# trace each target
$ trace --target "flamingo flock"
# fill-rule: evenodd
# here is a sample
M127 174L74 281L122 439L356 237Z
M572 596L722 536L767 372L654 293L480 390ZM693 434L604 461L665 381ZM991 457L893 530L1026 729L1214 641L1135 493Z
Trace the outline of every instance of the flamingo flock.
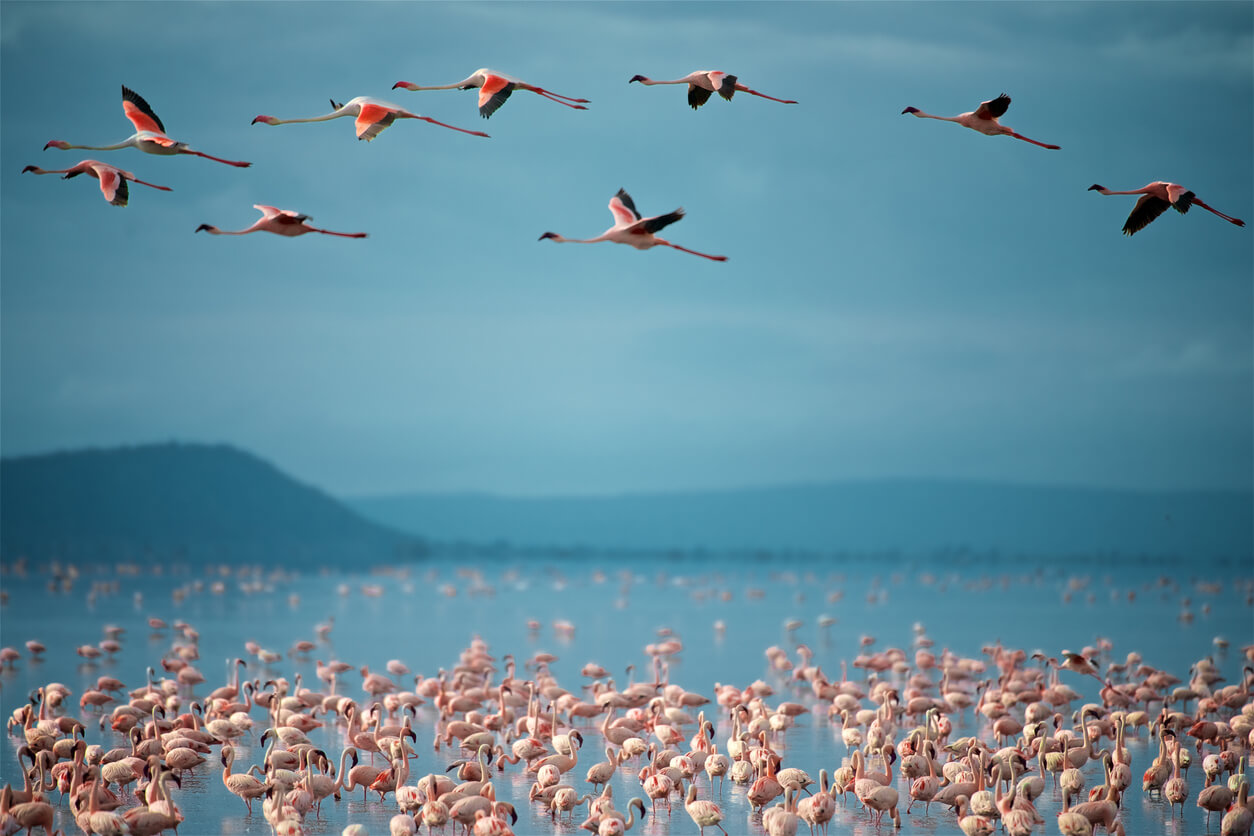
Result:
M1243 675L1229 684L1208 655L1177 676L1102 638L1078 651L1033 652L993 642L969 657L937 647L924 624L913 625L913 649L884 647L866 635L833 677L806 644L758 646L764 678L742 685L678 680L689 645L668 627L641 648L651 677L614 679L622 660L587 660L572 682L558 679L556 655L536 650L524 658L474 637L428 676L393 658L385 674L337 660L317 663L315 679L301 683L309 654L332 650L334 622L322 621L286 655L248 641L220 685L199 671L200 630L187 620L152 617L149 645L161 654L139 683L100 674L78 700L66 685L50 681L5 709L21 778L0 791L0 833L52 834L59 825L92 834L198 833L219 829L182 812L183 783L202 784L211 774L236 799L232 813L281 835L324 833L330 806L351 805L349 815L391 810L387 833L447 832L501 836L524 831L520 821L618 836L646 822L650 832L792 835L863 830L979 834L1126 834L1128 806L1160 805L1165 820L1195 807L1219 819L1219 836L1249 835L1252 814L1246 770L1254 744L1254 644L1242 647ZM847 752L840 761L814 762L793 739L826 728ZM8 666L44 664L29 640L26 654L7 646L0 655ZM103 632L120 660L132 654L123 629L109 626ZM1088 788L1084 767L1096 765L1105 780ZM343 836L367 836L367 826L354 821ZM748 822L728 811L749 804ZM606 760L583 757L595 744ZM1088 701L1075 687L1098 688ZM1061 794L1061 812L1044 811ZM640 787L625 798L614 787Z
M370 142L398 119L413 119L474 136L488 138L485 132L458 127L370 96L360 96L341 103L331 100L332 112L319 116L284 119L262 114L255 117L251 124L277 125L318 122L352 116L357 139ZM115 150L130 147L155 155L189 154L238 167L249 167L252 163L228 160L200 152L167 136L163 123L146 100L130 88L122 86L123 112L137 132L122 142L105 146L74 145L57 139L47 142L45 149ZM569 97L484 67L461 81L444 85L421 85L401 80L391 88L412 91L479 89L478 110L485 120L498 111L516 89L526 91L573 109L588 110L589 99ZM539 240L586 243L605 241L628 244L642 250L660 245L715 261L727 261L726 256L712 256L658 239L653 233L684 216L682 211L642 219L622 190L609 203L616 224L600 236L589 239L568 239L549 231ZM1183 186L1157 181L1139 190L1118 192L1096 185L1089 188L1105 195L1143 194L1122 230L1130 237L1171 207L1183 214L1195 204L1239 227L1245 222L1211 208ZM657 80L637 73L628 82L646 85L687 85L689 105L696 111L715 93L730 102L737 91L787 105L798 101L766 95L741 83L736 75L717 70L701 70L673 80ZM1011 105L1011 98L1004 93L971 111L950 117L930 114L910 105L901 112L914 117L950 121L989 136L1008 136L1053 151L1061 146L1031 139L998 122ZM148 184L128 172L91 160L84 160L72 168L57 171L69 177L86 172L98 178L107 201L116 206L127 205L126 181ZM283 218L300 216L289 210L276 210L246 232L264 230L290 236L314 229L287 225ZM23 172L55 173L28 165ZM228 235L207 224L196 229Z

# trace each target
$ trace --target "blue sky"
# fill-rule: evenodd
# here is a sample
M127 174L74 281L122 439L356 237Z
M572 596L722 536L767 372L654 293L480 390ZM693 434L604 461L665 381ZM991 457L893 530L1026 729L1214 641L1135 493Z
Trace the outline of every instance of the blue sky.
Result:
M4 2L0 23L3 414L0 445L4 455L175 439L235 443L336 494L461 490L530 494L671 490L904 475L1149 488L1252 487L1254 472L1254 236L1200 210L1167 214L1130 240L1119 231L1136 198L1098 196L1088 185L1131 190L1158 179L1184 184L1217 209L1253 222L1254 6L1248 3L209 4ZM607 200L624 186L645 216L686 208L670 240L731 258L721 265L669 250L537 242L542 231L592 238L611 225ZM146 97L172 136L210 154L255 163L241 170L190 157L40 149L51 139L103 146L131 135L119 98L123 83ZM492 134L484 140L416 122L398 122L369 144L355 140L350 119L308 125L250 126L254 115L315 116L356 95L374 95L443 121ZM581 113L519 91L487 122L477 117L475 92L392 92L394 81L448 85L484 65L593 104ZM330 230L369 232L368 240L193 235L201 222L237 230L255 221L254 202L302 211ZM628 85L633 74L675 79L697 69L722 69L793 107L745 96L690 111L682 88ZM107 206L94 182L18 174L26 163L61 169L93 155L174 191L132 188L129 208ZM900 114L905 105L952 116L1004 91L1015 100L1002 122L1060 152Z

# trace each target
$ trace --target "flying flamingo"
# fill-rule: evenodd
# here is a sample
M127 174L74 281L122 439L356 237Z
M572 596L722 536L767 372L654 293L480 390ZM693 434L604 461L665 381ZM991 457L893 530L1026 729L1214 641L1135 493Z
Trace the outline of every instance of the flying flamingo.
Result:
M252 163L226 160L193 150L184 143L176 141L167 136L163 124L143 98L126 86L122 86L123 106L126 117L132 122L137 132L126 140L109 146L81 146L58 140L49 141L44 148L54 147L63 150L73 149L94 150L116 150L129 147L134 147L144 152L159 155L189 154L238 167L249 167Z
M530 91L563 105L576 109L585 110L589 100L564 96L495 71L485 68L477 70L465 80L453 84L437 86L421 86L404 81L397 82L392 89L402 88L411 91L457 89L466 90L478 88L480 90L478 107L482 118L488 118L499 109L516 89Z
M264 205L254 205L255 208L261 211L263 216L250 227L240 231L225 231L208 224L201 224L195 231L205 231L217 235L243 235L259 231L266 231L282 236L293 237L313 232L342 237L357 238L367 237L367 233L350 233L334 232L313 227L305 223L311 216Z
M614 226L601 235L591 239L569 239L552 232L545 232L538 240L551 239L557 242L590 243L606 241L627 244L644 251L659 244L715 261L727 261L727 256L709 255L679 246L655 236L654 233L679 220L685 215L682 208L665 215L643 218L638 214L631 197L621 188L608 204L615 221Z
M399 118L418 119L447 128L481 137L489 137L486 133L459 128L428 117L412 113L394 104L370 97L354 97L345 103L330 102L334 112L322 116L306 118L282 119L260 114L252 120L252 125L260 122L270 125L325 121L347 116L355 117L357 139L370 141Z
M718 71L707 70L694 72L682 78L674 80L654 80L642 75L634 75L628 83L639 82L646 86L669 84L688 84L688 103L695 110L707 102L712 94L716 92L727 101L731 101L735 93L739 91L785 104L797 104L795 100L785 100L766 95L739 83L737 76Z
M995 99L982 102L975 111L963 113L955 117L938 116L926 113L912 106L904 109L901 114L910 113L919 118L928 118L954 122L989 136L1006 135L1052 150L1059 150L1060 146L1043 143L1023 136L998 122L998 118L1005 114L1011 102L1011 98L1004 93Z
M1180 214L1186 214L1192 205L1196 205L1238 226L1245 226L1244 221L1227 215L1214 209L1196 197L1194 193L1177 184L1160 181L1155 181L1139 189L1130 191L1111 191L1100 185L1094 184L1087 190L1095 190L1104 195L1126 195L1139 194L1143 195L1137 202L1123 227L1123 233L1130 236L1142 229L1162 214L1169 207L1176 209Z
M170 191L170 187L161 186L139 180L134 174L95 160L88 159L80 162L71 168L63 170L45 170L33 165L28 165L23 169L23 173L32 172L38 175L45 174L63 174L65 180L86 173L99 180L100 187L105 199L114 206L127 206L129 194L127 180L161 190Z

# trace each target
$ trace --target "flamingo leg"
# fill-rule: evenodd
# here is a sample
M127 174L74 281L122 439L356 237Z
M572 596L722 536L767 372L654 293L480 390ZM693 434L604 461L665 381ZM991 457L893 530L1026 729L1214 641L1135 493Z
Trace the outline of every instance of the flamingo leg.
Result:
M566 106L576 109L586 110L588 109L581 104L574 104L557 97L547 94L547 92L534 89L532 91L547 99ZM572 101L585 102L589 100L579 99L577 100L570 100Z
M220 158L197 151L189 150L180 152L198 156L222 163L238 167L249 167L253 164L249 162L232 161Z
M169 191L173 189L167 187L149 183L148 182L132 178L131 181L140 184L151 187L157 189Z
M702 257L710 260L723 262L727 261L727 256L722 256L710 255L686 248L669 242L665 242L658 239L658 243L678 250L684 252Z
M1010 131L1008 135L1044 148L1054 150L1060 150L1060 146L1044 143L1031 139L1012 131Z
M362 238L367 237L367 233L344 233L331 231L317 228L309 227L312 231L328 235L353 238Z
M1193 204L1201 207L1238 226L1245 226L1245 222L1239 219L1227 215L1214 209L1200 200L1194 197Z
M555 93L546 89L532 86L529 89L536 93L544 96L553 97L575 103L586 104L590 103L588 99L570 97Z
M413 116L409 118L416 118L434 124L461 132L486 138L490 136L483 132L459 128L439 121L430 117L420 116Z
M796 104L799 102L792 100L786 100L770 96L751 89L741 84L735 84L735 90L748 93L752 95L764 98L781 103L792 104Z

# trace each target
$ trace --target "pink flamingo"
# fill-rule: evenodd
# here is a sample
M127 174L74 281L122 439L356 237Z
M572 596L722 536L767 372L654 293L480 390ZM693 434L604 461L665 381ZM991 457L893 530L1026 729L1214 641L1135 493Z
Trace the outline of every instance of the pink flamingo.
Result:
M688 84L688 103L694 110L706 103L715 91L725 100L731 101L736 91L745 92L755 96L786 104L797 104L797 101L775 98L751 89L739 82L737 76L719 71L705 70L693 72L682 78L674 80L654 80L642 75L634 75L628 83L639 82L646 86L670 84Z
M654 233L683 218L685 213L681 208L665 215L642 218L637 211L631 197L621 188L608 204L615 221L614 226L601 235L591 239L569 239L552 232L545 232L538 240L550 239L557 242L574 243L593 243L607 241L626 244L641 250L646 250L658 245L662 245L715 261L726 261L728 257L704 254L675 244L655 236Z
M54 147L63 150L73 149L94 150L116 150L133 147L150 154L164 155L188 154L206 158L218 162L238 167L249 167L252 163L226 160L193 150L184 143L176 141L167 136L163 124L143 98L129 88L122 86L124 113L138 131L126 140L109 146L81 146L58 140L49 141L44 148Z
M335 232L313 227L305 223L311 216L263 205L254 205L264 216L247 229L236 231L225 231L208 224L201 224L195 232L206 231L215 235L243 235L259 231L264 231L287 237L293 237L312 232L342 237L357 238L367 238L367 233L349 233Z
M1026 137L999 123L998 119L1006 112L1012 99L1004 93L995 99L982 102L975 111L963 113L954 117L932 115L911 106L904 109L901 114L909 113L919 118L928 118L954 122L989 136L1007 135L1050 150L1059 150L1060 146L1040 142Z
M533 92L543 97L574 109L587 110L583 105L590 103L587 99L567 97L492 70L484 68L477 70L468 78L454 84L435 86L421 86L405 81L398 81L392 89L402 88L411 91L457 89L463 90L480 89L478 104L480 114L484 119L488 118L500 108L515 90L523 90Z
M105 199L114 206L127 206L129 195L127 180L161 190L170 191L171 188L150 183L140 180L132 173L98 161L88 159L80 162L71 168L63 170L45 170L33 165L26 166L22 173L32 172L38 175L49 174L64 174L64 180L86 173L97 179Z
M1169 208L1173 208L1181 214L1186 214L1192 205L1196 205L1238 226L1245 226L1244 221L1227 215L1211 207L1196 197L1194 193L1177 184L1161 181L1155 181L1137 190L1125 191L1111 191L1098 184L1091 185L1088 190L1098 192L1103 195L1127 195L1142 194L1123 226L1123 233L1130 236L1144 228Z
M263 115L256 116L251 124L262 123L272 125L325 121L347 116L355 117L356 136L360 140L371 141L398 118L417 119L475 136L488 137L487 133L459 128L428 117L412 113L394 104L370 97L356 97L344 103L330 102L334 112L322 116L306 118L284 119Z

